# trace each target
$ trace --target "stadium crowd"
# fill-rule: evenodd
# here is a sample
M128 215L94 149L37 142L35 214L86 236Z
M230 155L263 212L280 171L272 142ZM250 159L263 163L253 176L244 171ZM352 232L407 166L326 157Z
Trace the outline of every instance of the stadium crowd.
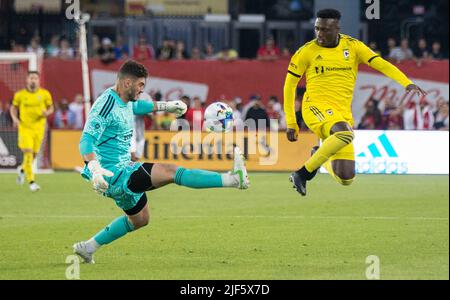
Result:
M124 60L131 58L139 61L152 60L218 60L231 61L239 59L239 53L231 47L226 47L216 52L214 45L209 43L202 49L195 47L187 51L184 41L178 41L168 38L164 39L161 46L156 49L148 43L145 37L140 37L138 43L130 48L124 41L124 37L118 36L114 41L108 37L101 38L94 34L92 41L91 58L100 60L106 64L119 60ZM405 103L399 106L395 104L375 99L369 99L365 106L365 112L359 124L355 124L355 128L362 129L372 129L395 130L403 129L412 130L449 130L448 112L449 104L448 99L441 97L433 106L424 99L419 103ZM449 55L443 54L440 41L430 41L420 37L412 48L408 39L403 39L399 42L394 38L388 38L381 51L376 42L370 42L369 47L394 64L409 60L414 60L419 68L425 61L446 59ZM217 101L225 101L235 110L235 117L244 121L248 119L265 119L270 127L268 119L277 119L279 130L285 130L285 123L283 110L279 100L276 96L272 96L268 99L262 99L256 93L243 102L241 95L230 98L223 96L219 99L207 99ZM47 45L43 46L38 35L32 38L27 46L11 42L11 51L18 52L34 52L42 58L79 59L78 45L69 43L68 39L63 36L53 35ZM67 99L55 99L56 110L49 120L50 127L60 129L82 129L84 122L84 111L83 98L80 93L71 101ZM255 55L255 59L266 61L284 59L289 60L292 54L287 48L281 49L277 46L273 37L268 37L264 45L260 47ZM146 129L164 130L169 128L172 118L168 113L146 118ZM204 112L206 100L189 96L182 96L189 108L185 118L192 124L195 111ZM307 130L302 120L301 113L301 100L304 90L300 88L296 104L297 117L300 128ZM0 124L6 124L10 121L7 113L9 104L5 103L0 108ZM161 99L162 95L158 92L151 96L157 101Z

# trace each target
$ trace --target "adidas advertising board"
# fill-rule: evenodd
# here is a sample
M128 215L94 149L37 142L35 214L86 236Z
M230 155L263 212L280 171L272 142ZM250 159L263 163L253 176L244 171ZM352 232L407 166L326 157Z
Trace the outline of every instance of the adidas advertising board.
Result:
M368 131L357 130L355 133L354 148L355 146L356 172L362 174L449 174L449 136L448 132L442 131L389 131L366 130ZM322 168L323 173L327 171Z

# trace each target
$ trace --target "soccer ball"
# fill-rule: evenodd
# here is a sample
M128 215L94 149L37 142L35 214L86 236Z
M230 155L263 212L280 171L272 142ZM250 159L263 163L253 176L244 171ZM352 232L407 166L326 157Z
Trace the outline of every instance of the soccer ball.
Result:
M214 102L207 107L204 114L204 127L206 131L211 132L227 132L233 129L233 112L230 106L225 103L221 102Z

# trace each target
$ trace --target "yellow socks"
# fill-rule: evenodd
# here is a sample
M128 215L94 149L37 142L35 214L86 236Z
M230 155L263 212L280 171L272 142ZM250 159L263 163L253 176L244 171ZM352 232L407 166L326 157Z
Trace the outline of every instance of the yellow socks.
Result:
M33 160L34 159L33 154L32 152L25 152L23 155L23 160L22 167L24 171L26 179L28 182L29 183L34 182L35 179L34 176L32 168Z
M320 147L310 159L305 163L305 167L308 172L312 172L316 170L326 162L328 161L330 157L346 146L352 142L354 137L353 132L349 131L342 131L334 134L325 139L324 143Z

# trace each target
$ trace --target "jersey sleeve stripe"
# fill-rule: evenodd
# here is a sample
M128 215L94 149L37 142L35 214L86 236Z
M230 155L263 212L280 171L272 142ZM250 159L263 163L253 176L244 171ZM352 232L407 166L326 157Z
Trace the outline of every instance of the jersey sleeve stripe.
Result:
M112 96L109 96L106 102L100 112L99 115L102 116L102 115L105 111L108 106L110 105L112 98Z
M374 59L381 56L377 55L373 57L368 60L368 64L369 63Z
M107 109L107 110L104 115L105 119L108 115L112 110L114 106L115 102L113 99L111 106Z
M301 76L296 74L289 70L288 69L288 73L298 78L301 78Z

